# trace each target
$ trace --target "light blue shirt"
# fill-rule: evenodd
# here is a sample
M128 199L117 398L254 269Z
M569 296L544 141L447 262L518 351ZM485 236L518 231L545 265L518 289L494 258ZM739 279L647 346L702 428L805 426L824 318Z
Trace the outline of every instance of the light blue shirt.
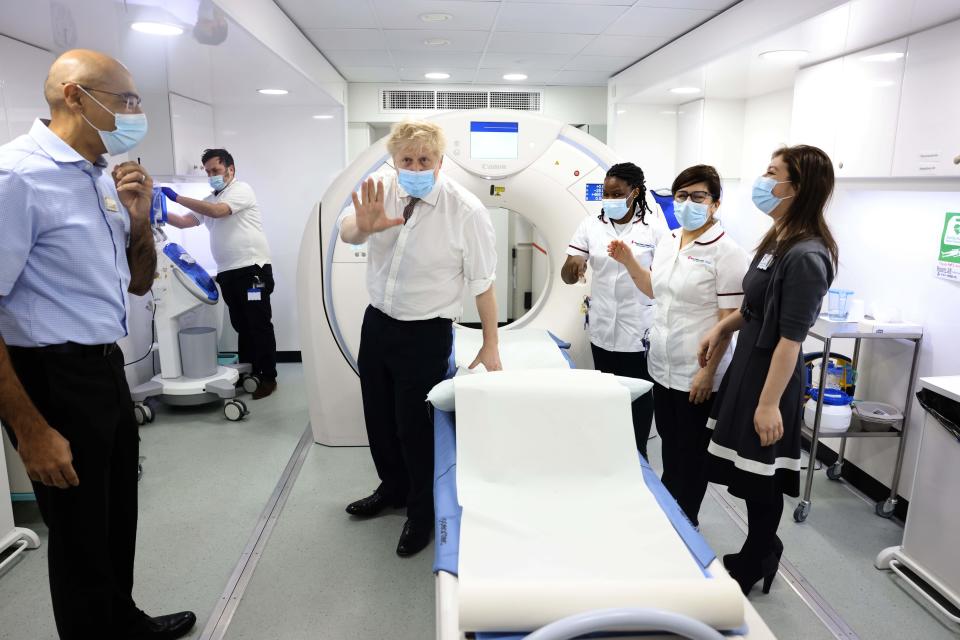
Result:
M129 244L130 222L102 156L95 164L87 161L37 119L28 133L0 147L0 335L8 345L31 347L72 342L83 344L108 344L127 335L125 299L131 276L125 250Z

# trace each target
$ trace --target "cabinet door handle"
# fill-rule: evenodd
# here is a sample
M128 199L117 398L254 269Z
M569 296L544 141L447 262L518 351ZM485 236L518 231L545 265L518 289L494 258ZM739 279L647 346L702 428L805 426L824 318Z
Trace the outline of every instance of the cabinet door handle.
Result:
M958 155L953 159L953 163L956 165L960 165L960 155Z
M934 164L929 164L925 165L919 165L918 170L923 171L935 171L938 167L938 165Z
M939 159L940 153L938 152L928 152L926 153L920 153L918 158L925 159Z

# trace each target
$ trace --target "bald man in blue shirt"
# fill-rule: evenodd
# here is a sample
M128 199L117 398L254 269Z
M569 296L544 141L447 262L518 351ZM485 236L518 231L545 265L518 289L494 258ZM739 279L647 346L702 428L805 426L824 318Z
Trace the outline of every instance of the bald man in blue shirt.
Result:
M64 53L51 67L44 88L52 119L35 121L30 131L0 148L0 414L32 481L40 510L49 531L48 549L50 587L57 630L63 640L86 640L91 638L172 639L186 635L196 622L192 611L152 618L136 607L132 595L137 517L138 433L117 340L127 335L126 292L142 296L151 288L156 269L156 253L149 221L153 182L146 170L134 162L119 163L109 175L103 154L118 155L130 150L146 135L147 125L131 75L117 60L93 51L77 50Z

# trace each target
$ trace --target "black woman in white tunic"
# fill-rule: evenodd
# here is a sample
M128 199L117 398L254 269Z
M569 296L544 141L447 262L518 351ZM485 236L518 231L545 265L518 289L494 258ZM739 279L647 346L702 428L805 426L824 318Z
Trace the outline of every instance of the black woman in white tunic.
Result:
M654 407L657 429L662 441L663 482L693 524L698 525L698 514L707 486L705 466L707 448L711 434L707 427L714 397L731 356L728 347L709 362L701 366L697 356L700 338L716 323L736 311L742 300L742 280L748 264L747 254L724 231L716 215L722 195L720 177L712 166L698 165L682 171L673 183L674 209L681 228L665 236L657 246L649 269L639 263L623 242L615 240L607 247L611 257L626 265L637 287L656 302L648 358L649 372L654 382Z
M838 258L838 249L822 214L835 182L830 158L817 147L795 146L776 151L765 174L756 181L752 194L755 205L774 219L773 226L761 242L743 283L745 296L741 309L716 325L701 342L700 359L705 364L725 351L732 333L739 330L735 354L717 396L711 421L714 431L708 448L708 479L727 486L730 493L747 501L749 533L740 553L723 557L725 566L746 594L761 577L765 594L776 573L783 546L776 534L783 507L783 494L798 497L799 491L802 403L804 387L801 346L818 315L823 298L833 278Z
M588 266L592 269L590 312L588 317L591 346L595 369L606 373L649 380L644 340L653 320L653 301L636 289L627 270L607 254L609 242L618 239L628 244L637 260L644 266L650 266L655 246L669 230L663 218L651 210L645 199L646 188L644 174L641 168L631 162L612 165L605 176L603 188L603 208L600 216L584 218L570 242L561 274L564 283L573 284L583 280ZM637 449L645 458L654 410L652 394L645 394L632 403L632 419Z

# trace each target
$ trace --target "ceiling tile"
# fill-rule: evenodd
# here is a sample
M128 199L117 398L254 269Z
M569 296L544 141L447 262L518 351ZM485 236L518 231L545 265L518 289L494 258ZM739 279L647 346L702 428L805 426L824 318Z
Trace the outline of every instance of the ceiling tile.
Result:
M336 67L366 67L391 66L397 61L391 59L390 51L380 50L323 50L323 56Z
M610 74L617 72L631 65L636 62L636 58L629 56L593 56L581 55L574 58L565 65L564 70L591 71L595 71L606 72Z
M501 12L497 22L497 31L509 32L526 31L533 27L540 33L586 34L598 34L603 32L626 11L626 7L599 5L587 7L569 4L556 5L529 3L510 3L502 6Z
M412 67L435 66L434 70L445 71L449 68L466 69L476 69L480 63L481 53L477 52L460 52L426 53L419 51L398 51L393 51L393 59L396 65L403 67Z
M559 71L552 79L550 84L581 85L606 85L609 78L609 74L603 72L583 71L577 71L571 70L569 71Z
M473 82L476 72L475 68L468 69L462 68L442 68L442 71L450 74L450 78L446 80L429 80L424 77L425 73L439 70L435 67L412 66L410 67L404 67L399 70L401 80L406 81L437 84L468 84Z
M377 23L368 2L355 0L324 0L320 2L313 0L275 0L281 9L303 30L314 29L346 29L377 28Z
M454 32L435 30L384 30L388 45L391 50L422 51L431 53L441 60L444 54L448 52L482 52L489 33L481 31L458 31ZM442 38L450 41L449 45L441 47L431 47L424 44L426 39Z
M618 56L632 56L638 59L662 46L668 42L670 38L660 37L640 37L602 34L585 47L581 53L587 55Z
M509 53L488 53L483 58L480 64L480 68L495 69L507 67L523 71L528 70L542 70L546 69L559 70L572 58L570 54Z
M399 82L399 73L393 67L344 67L339 69L342 75L350 82Z
M507 33L493 32L487 51L495 53L532 53L555 54L574 54L579 52L593 39L591 35L513 32Z
M477 82L487 84L496 84L511 87L515 85L518 88L522 88L532 85L537 85L549 82L557 72L553 70L549 70L531 71L527 73L528 79L521 82L513 82L503 80L502 76L506 73L514 70L508 69L482 69L477 72Z
M591 6L604 5L631 6L635 3L635 0L536 0L537 3L544 4L570 4ZM507 4L523 2L529 2L529 0L505 0Z
M333 30L322 29L318 30L309 29L305 31L307 36L321 52L328 50L358 51L367 50L385 50L389 48L385 39L380 31L375 29L355 29Z
M738 0L639 0L633 5L643 7L653 7L683 9L700 9L720 12L738 3Z
M380 26L385 29L433 29L440 28L446 30L470 30L489 31L492 27L497 14L498 2L474 2L459 0L373 0ZM452 18L443 22L424 22L419 16L428 13L448 14Z
M692 29L714 16L715 12L703 10L660 8L655 8L635 6L608 29L606 33L616 35L629 35L643 37L659 37L674 38Z

